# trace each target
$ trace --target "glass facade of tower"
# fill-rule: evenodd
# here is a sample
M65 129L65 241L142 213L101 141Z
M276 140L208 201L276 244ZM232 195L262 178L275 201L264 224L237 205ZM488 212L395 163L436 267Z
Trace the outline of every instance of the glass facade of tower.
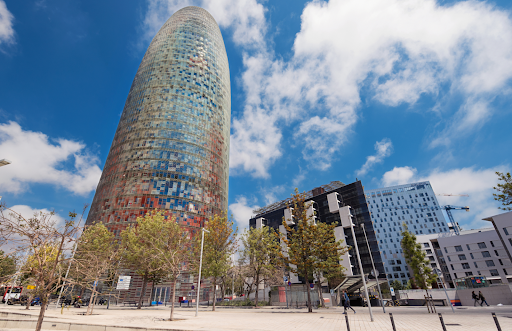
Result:
M186 7L176 12L162 27L152 41L142 61L134 79L87 219L87 224L101 222L117 235L149 209L164 209L168 217L176 217L180 224L190 227L192 232L213 214L227 210L229 165L230 103L230 85L228 61L220 29L211 15L205 10L198 7Z

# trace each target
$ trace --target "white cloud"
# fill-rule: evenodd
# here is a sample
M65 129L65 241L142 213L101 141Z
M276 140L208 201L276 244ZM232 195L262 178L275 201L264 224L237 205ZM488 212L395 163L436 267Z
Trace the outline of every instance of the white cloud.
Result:
M265 10L262 4L260 4L255 0L148 0L148 8L143 23L144 37L144 41L150 41L162 26L170 17L175 12L180 9L187 6L198 6L207 10L215 19L220 27L233 29L233 39L235 43L246 46L256 46L262 44L266 26L264 14Z
M447 170L443 171L436 169L424 174L418 174L416 169L409 167L396 167L392 170L385 173L382 179L382 186L389 186L429 180L436 194L470 195L469 197L459 196L437 196L438 201L441 205L470 206L470 212L452 211L454 218L464 229L487 227L489 226L488 222L482 221L482 218L502 213L498 208L498 203L494 201L492 193L494 193L493 187L497 184L498 178L495 172L498 171L502 172L507 171L507 167L499 166L494 168L484 169L477 169L473 167Z
M454 116L447 114L442 123L451 123L437 135L445 142L481 126L492 113L489 103L495 96L500 94L512 76L512 24L508 13L483 2L459 2L453 5L440 5L434 0L345 0L311 1L303 10L301 30L296 36L293 57L287 62L275 59L271 50L245 56L244 84L247 95L245 112L234 128L232 139L237 145L256 146L261 150L271 150L272 156L255 155L249 150L237 149L234 157L252 162L232 162L231 167L240 167L256 176L266 176L269 167L288 146L282 146L280 136L270 140L267 135L277 130L278 134L285 128L296 131L295 138L303 148L303 157L319 169L326 169L339 151L357 120L362 86L378 101L386 105L395 106L405 103L414 104L422 94L428 94L435 98L442 93L444 86L451 86L447 98L455 95L465 101ZM248 119L257 117L255 113L267 118L267 130L263 135L237 134L241 130L251 132L254 122ZM261 168L255 170L254 163L259 163ZM438 104L436 109L448 112Z
M292 147L301 148L304 159L314 167L326 170L337 156L358 119L362 88L377 101L388 106L397 106L404 103L413 105L425 93L438 101L435 110L443 115L431 147L449 144L452 139L466 135L483 125L493 112L490 102L504 90L512 77L512 23L509 13L486 2L466 1L441 6L436 0L348 0L312 1L306 5L301 17L301 30L296 34L292 57L286 61L276 57L266 32L265 8L255 0L149 0L149 7L144 23L147 39L153 36L167 18L178 8L191 4L199 5L210 11L221 27L232 32L233 40L243 53L244 69L241 80L246 94L242 114L233 120L231 141L230 166L233 170L247 172L256 177L269 177L269 167ZM462 100L460 108L452 115L441 100ZM294 141L282 141L284 131L293 132Z
M356 176L363 176L368 173L369 170L376 164L382 163L385 158L391 155L393 147L391 140L387 138L385 138L380 141L376 142L374 147L377 153L374 155L368 156L365 163L360 169L356 171Z
M29 184L36 183L56 185L78 195L86 195L95 189L101 175L101 170L98 166L99 161L97 157L85 151L85 145L79 142L58 138L55 145L48 136L40 132L24 131L18 123L14 122L0 124L0 157L10 160L12 164L0 168L0 188L5 192L20 193L29 189ZM73 160L73 166L65 166L64 163L68 163Z
M239 232L243 232L243 230L249 228L249 221L254 215L252 211L261 207L257 205L250 206L247 198L243 196L236 197L236 202L229 205L229 209L231 212L236 222L239 229Z
M14 31L12 26L13 24L14 17L7 8L6 3L2 0L0 0L0 45L3 43L9 44L14 42Z
M382 184L384 186L392 186L410 183L416 175L417 169L406 166L404 167L394 167L393 170L387 172L383 175Z

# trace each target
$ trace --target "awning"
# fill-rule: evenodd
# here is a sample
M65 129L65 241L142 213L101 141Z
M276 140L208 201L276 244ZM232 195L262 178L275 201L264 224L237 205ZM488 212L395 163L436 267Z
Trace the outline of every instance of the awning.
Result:
M341 290L342 291L347 290L348 293L353 293L358 291L364 288L364 283L363 285L362 279L360 275L353 276L347 276L333 291ZM368 275L366 275L366 279L367 279L366 283L367 287L372 287L377 285L377 281L380 284L387 283L387 278L373 279L368 279Z

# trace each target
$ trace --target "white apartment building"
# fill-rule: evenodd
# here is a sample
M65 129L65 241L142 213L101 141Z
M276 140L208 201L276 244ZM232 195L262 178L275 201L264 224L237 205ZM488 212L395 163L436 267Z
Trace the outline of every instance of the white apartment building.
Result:
M370 190L365 190L365 194L385 268L386 273L389 281L397 280L405 284L410 278L400 244L401 239L402 223L406 224L409 231L417 235L446 233L450 231L430 183L427 181Z
M461 231L458 236L455 232L417 236L417 242L420 243L427 254L427 258L431 261L431 267L442 270L444 283L448 287L455 288L454 283L455 279L471 276L485 276L491 284L506 283L512 282L512 263L503 244L494 228L485 228L483 229Z
M505 249L510 260L512 260L512 212L508 212L501 214L497 215L486 218L483 220L490 221L495 229L500 240Z

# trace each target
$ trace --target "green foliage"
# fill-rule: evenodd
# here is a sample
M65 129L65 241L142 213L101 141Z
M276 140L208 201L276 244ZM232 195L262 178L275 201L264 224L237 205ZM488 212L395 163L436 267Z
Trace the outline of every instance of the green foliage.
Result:
M207 221L204 228L210 232L205 234L204 239L203 259L202 264L202 277L212 279L213 289L219 283L219 279L227 273L231 266L231 257L236 250L236 238L237 228L233 229L234 222L225 215L215 215ZM195 267L197 270L200 254L201 236L197 235L194 247L196 259L195 260ZM213 310L215 310L216 292L214 289L214 297Z
M502 181L502 183L498 183L494 188L498 193L493 194L495 200L501 202L504 207L499 207L500 209L505 210L512 210L512 207L506 207L512 205L512 177L510 172L506 173L495 172L498 176L499 181Z
M401 281L395 280L391 283L391 288L392 286L394 290L400 290L404 289L404 287Z
M4 283L8 281L16 272L16 261L13 257L8 255L3 252L5 251L0 250L0 283Z
M241 239L243 247L240 253L240 259L245 266L244 276L247 278L252 278L256 287L263 281L267 281L274 277L276 273L280 270L281 265L279 255L281 248L277 237L273 228L263 227L258 229L252 228L244 232ZM255 302L256 307L258 304L258 291L256 291Z
M428 259L426 259L426 254L422 249L420 244L416 242L416 236L408 231L407 225L404 222L403 226L401 245L405 259L411 271L416 287L426 290L435 281L437 277L430 267L430 263Z
M86 227L77 242L77 249L73 263L74 267L73 269L76 281L83 287L88 288L92 291L91 298L86 314L90 315L93 311L94 300L98 293L97 288L100 281L112 283L113 279L116 275L110 271L117 267L119 259L119 255L118 244L113 233L108 230L102 223L97 223L90 226Z
M166 220L163 211L154 210L148 212L142 217L138 217L136 226L132 226L121 232L121 243L123 249L122 256L122 260L123 266L134 271L143 278L143 288L139 297L138 310L142 305L142 300L146 290L148 281L161 279L165 275L162 275L162 254L167 248L167 243L163 234L169 233L174 224L178 226L174 220Z
M306 279L308 295L308 311L312 311L310 292L310 281L314 275L318 276L324 273L324 277L337 277L342 270L342 266L339 263L342 254L346 251L346 247L341 246L342 241L335 241L334 230L336 224L313 223L313 215L308 215L307 211L311 203L305 201L306 197L305 193L299 193L296 188L291 202L293 224L288 225L285 219L282 223L286 231L286 234L281 234L281 240L286 246L286 252L280 252L281 258L289 265L295 265L297 268L290 268L290 271Z

